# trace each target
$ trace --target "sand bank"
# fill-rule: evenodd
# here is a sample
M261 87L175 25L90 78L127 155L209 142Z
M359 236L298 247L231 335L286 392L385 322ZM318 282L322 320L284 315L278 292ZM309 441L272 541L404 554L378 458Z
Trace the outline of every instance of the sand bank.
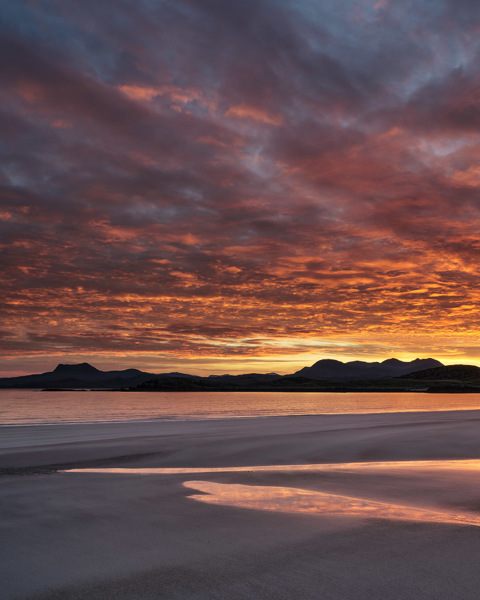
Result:
M420 507L423 511L480 515L480 476L458 468L437 471L399 468L300 470L291 469L222 471L191 474L179 472L146 475L95 473L42 473L42 469L85 467L166 468L238 467L298 464L480 459L480 411L459 412L368 415L340 415L181 422L45 426L0 428L0 467L6 475L0 478L0 577L3 599L99 599L112 598L151 599L318 599L477 599L480 580L477 563L480 550L480 527L473 524L426 522L352 515L313 514L254 509L202 502L188 497L198 494L202 481L216 484L296 489L404 506ZM187 487L192 478L201 483L195 488Z

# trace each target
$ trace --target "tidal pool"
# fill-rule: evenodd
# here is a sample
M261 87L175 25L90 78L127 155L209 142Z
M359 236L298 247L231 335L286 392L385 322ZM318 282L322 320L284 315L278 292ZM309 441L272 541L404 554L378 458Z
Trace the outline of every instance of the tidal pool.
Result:
M71 469L66 473L84 473L146 475L185 475L209 473L316 473L342 473L346 475L361 474L366 476L382 474L392 477L401 477L405 490L401 487L400 499L391 502L368 496L368 488L363 487L359 496L310 490L292 486L288 487L219 483L208 481L183 481L185 487L202 493L189 496L193 500L209 504L231 506L249 509L339 517L341 516L480 526L480 513L452 509L448 504L452 495L465 488L469 489L469 498L472 497L471 485L478 485L478 497L475 489L473 495L480 506L480 459L463 460L400 461L290 465L274 465L231 467L159 468L101 468ZM434 483L438 486L438 495L435 499L435 507L426 506L422 498L422 487ZM444 494L447 499L445 508L441 505ZM412 502L412 491L417 492ZM409 483L404 482L405 476ZM405 495L407 502L403 503Z
M210 504L225 505L250 509L267 510L281 512L315 514L325 516L343 516L444 523L480 526L480 517L473 514L437 511L411 506L406 506L366 499L313 491L289 487L259 486L236 484L223 484L205 481L188 481L183 484L187 488L202 492L202 494L193 495L189 498Z

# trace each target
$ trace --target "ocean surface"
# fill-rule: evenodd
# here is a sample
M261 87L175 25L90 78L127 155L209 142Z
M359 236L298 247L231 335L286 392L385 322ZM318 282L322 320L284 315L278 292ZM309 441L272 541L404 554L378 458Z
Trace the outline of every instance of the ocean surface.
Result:
M150 421L180 419L196 420L201 419L300 415L376 413L480 409L480 394L380 393L297 393L279 392L151 392L63 391L16 390L0 390L0 425Z

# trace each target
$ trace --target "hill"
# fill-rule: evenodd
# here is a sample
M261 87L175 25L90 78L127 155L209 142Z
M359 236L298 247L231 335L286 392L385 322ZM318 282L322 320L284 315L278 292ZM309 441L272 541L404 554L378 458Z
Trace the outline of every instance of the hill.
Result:
M404 362L397 359L389 359L382 362L371 362L355 361L344 363L334 360L322 360L291 375L281 376L275 373L262 374L252 373L237 375L214 375L203 377L175 372L156 374L133 369L102 371L87 363L75 364L59 364L52 372L0 379L0 388L81 389L116 389L142 391L274 391L325 392L394 391L475 392L480 391L480 367L466 365L445 366L435 359L416 359L410 362Z
M0 388L58 388L67 389L90 388L109 388L114 389L134 387L155 377L155 374L134 369L107 371L102 371L87 363L78 364L58 364L54 371L11 378L0 378ZM178 373L165 373L163 377L178 376L186 378L194 378L194 376Z
M423 383L428 386L427 391L431 392L458 393L476 393L480 392L480 368L476 366L459 364L461 365L451 365L428 369L412 373L404 376L399 379L407 381L425 382Z
M345 363L337 360L326 359L320 360L310 367L305 367L293 374L293 377L307 377L311 379L326 381L338 381L371 380L396 377L400 377L407 374L418 371L440 367L443 367L442 363L434 359L418 359L408 362L401 361L392 357L382 362L375 362L353 361Z

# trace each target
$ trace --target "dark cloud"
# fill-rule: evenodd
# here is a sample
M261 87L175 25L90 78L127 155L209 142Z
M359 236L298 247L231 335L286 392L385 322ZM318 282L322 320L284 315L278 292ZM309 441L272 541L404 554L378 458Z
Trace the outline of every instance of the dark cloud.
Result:
M275 0L142 1L76 1L7 2L0 21L0 219L2 355L155 355L181 362L201 356L275 356L317 352L377 354L392 346L405 353L415 352L412 337L447 354L456 352L454 331L472 337L478 333L478 250L480 154L477 143L480 99L478 67L480 11L474 1L433 0L428 2ZM462 348L477 347L463 340Z

